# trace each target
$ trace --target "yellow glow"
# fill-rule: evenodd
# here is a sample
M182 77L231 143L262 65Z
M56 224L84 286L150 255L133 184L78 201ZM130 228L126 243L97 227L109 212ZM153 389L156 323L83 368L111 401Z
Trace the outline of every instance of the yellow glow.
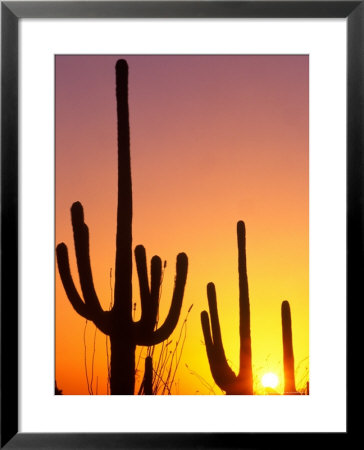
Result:
M263 375L261 380L262 384L265 388L270 387L270 388L274 388L278 385L279 379L278 381L278 376L275 374L270 372Z

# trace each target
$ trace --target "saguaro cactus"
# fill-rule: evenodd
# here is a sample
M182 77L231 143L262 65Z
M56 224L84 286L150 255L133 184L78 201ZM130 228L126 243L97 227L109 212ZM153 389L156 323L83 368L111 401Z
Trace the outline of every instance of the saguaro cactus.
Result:
M153 395L153 365L152 358L151 356L147 356L145 360L145 370L143 382L144 384L144 394L147 395Z
M64 243L60 243L56 249L59 272L65 290L71 304L78 314L91 321L104 333L110 336L111 350L111 369L110 382L111 394L134 394L135 376L135 350L137 345L148 346L156 345L168 338L173 331L179 318L187 275L188 262L186 254L181 253L177 255L175 285L170 310L162 326L155 330L156 320L158 312L162 267L161 259L155 255L151 261L151 279L149 288L145 248L140 245L135 248L135 257L139 282L142 312L140 320L136 323L132 319L132 189L130 159L130 142L128 96L128 67L125 60L118 60L116 64L117 127L118 133L118 194L115 275L114 302L110 311L104 311L101 306L94 287L90 262L88 226L84 222L83 208L80 202L74 203L71 208L71 214L77 263L83 299L77 291L71 276L67 248Z
M253 383L251 353L250 316L250 311L247 274L246 257L246 235L244 222L240 221L237 224L238 256L239 286L240 330L240 367L238 375L234 373L227 363L223 346L217 308L215 287L213 283L207 284L207 292L210 315L210 321L207 311L201 312L201 321L206 347L207 354L212 375L217 385L229 395L239 394L246 395L253 395Z
M283 301L281 307L282 328L283 348L284 376L284 394L296 394L295 378L294 365L294 359L292 337L292 332L291 315L290 306L288 301Z

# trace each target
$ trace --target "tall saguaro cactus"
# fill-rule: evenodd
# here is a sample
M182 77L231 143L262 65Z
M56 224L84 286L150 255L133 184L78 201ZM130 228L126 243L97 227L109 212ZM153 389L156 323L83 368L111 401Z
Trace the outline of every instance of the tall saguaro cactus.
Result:
M294 365L294 359L292 337L292 330L291 315L290 306L288 301L283 301L281 307L282 328L283 350L284 376L284 394L296 394L295 378Z
M239 373L236 375L229 366L226 359L222 341L219 321L217 307L215 287L213 283L207 284L207 292L210 315L210 321L207 311L201 312L201 321L206 347L207 354L212 375L217 385L229 395L239 394L246 395L253 395L253 382L251 352L250 317L250 310L248 286L246 259L246 234L244 222L240 221L237 224L238 256L239 288L240 350L240 366Z
M58 245L56 251L60 276L69 301L78 314L91 321L104 333L110 336L111 350L111 367L110 386L112 395L134 394L135 376L135 350L137 345L146 346L156 345L168 338L173 331L178 321L181 309L187 274L188 260L186 254L182 253L177 255L175 285L170 310L162 326L155 330L158 312L162 267L161 259L155 255L151 261L151 278L149 287L145 248L139 244L134 250L139 283L142 311L140 320L136 323L132 319L132 191L130 157L130 142L128 96L128 67L125 60L118 60L116 64L117 127L118 133L118 194L115 275L114 302L110 311L103 311L94 287L90 261L89 242L89 232L84 220L83 208L80 202L74 203L71 208L71 215L77 264L83 299L74 285L70 270L67 246L63 242Z

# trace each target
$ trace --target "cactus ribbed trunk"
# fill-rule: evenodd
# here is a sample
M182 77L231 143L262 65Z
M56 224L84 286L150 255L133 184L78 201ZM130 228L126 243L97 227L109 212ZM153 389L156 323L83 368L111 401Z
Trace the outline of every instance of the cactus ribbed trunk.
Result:
M240 368L238 376L238 383L240 387L239 391L247 395L253 395L253 384L252 363L251 344L250 317L250 309L248 285L247 271L246 254L246 244L245 227L243 222L239 220L237 227L238 249L239 247L238 258L239 284L240 330Z
M130 138L129 119L128 96L128 67L126 61L120 59L116 64L116 82L117 116L118 156L118 193L117 216L116 249L115 274L115 293L114 310L122 315L123 320L132 319L132 188L130 154Z
M281 306L282 326L283 352L284 374L284 394L296 394L295 380L294 363L294 359L292 337L292 330L291 317L290 306L288 301L283 301Z
M130 340L120 339L120 336L116 336L110 335L111 351L111 360L110 389L112 395L134 395L135 371L135 352L136 346Z

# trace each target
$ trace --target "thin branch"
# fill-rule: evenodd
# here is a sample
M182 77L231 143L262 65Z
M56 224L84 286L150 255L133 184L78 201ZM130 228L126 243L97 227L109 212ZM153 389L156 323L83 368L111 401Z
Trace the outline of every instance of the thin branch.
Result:
M97 329L95 326L94 338L93 351L92 360L91 377L91 384L90 382L91 387L92 395L93 393L93 386L94 368L95 351L96 349L96 339Z
M84 348L84 361L86 378L88 391L91 396L91 393L89 381L87 367L87 356L86 337L86 331L88 322L86 319L83 336Z

